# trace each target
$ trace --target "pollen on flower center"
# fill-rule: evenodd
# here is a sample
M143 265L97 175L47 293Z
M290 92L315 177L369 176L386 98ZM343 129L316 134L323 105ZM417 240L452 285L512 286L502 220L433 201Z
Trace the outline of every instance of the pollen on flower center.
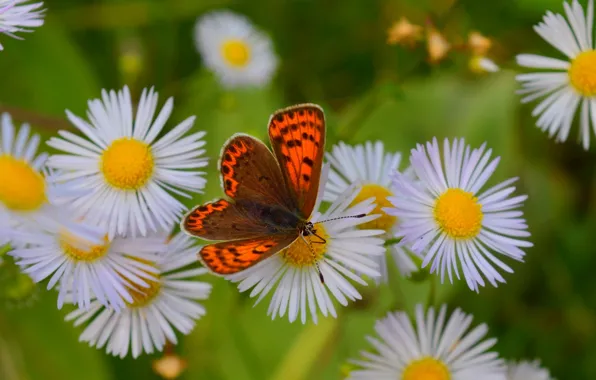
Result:
M375 184L365 184L362 188L352 203L352 206L365 200L374 197L376 205L375 209L370 214L380 214L381 217L366 223L360 224L358 228L365 229L381 229L389 232L395 225L398 219L394 216L384 213L383 208L392 206L386 197L393 196L392 192L385 187Z
M158 274L150 273L154 278L144 278L144 281L150 286L146 287L143 287L135 283L130 283L128 290L133 300L131 303L127 302L127 305L131 308L141 308L146 306L154 300L160 292L162 288L162 283L161 278ZM154 266L154 263L143 259L135 258L135 260Z
M103 152L100 162L100 169L108 183L116 188L124 190L137 190L144 186L151 177L154 169L154 161L150 146L143 142L130 138L122 138L113 141L109 147Z
M46 185L43 176L24 160L16 158L10 155L4 154L0 156L0 200L7 208L17 211L32 211L36 210L43 205L46 200Z
M109 250L110 244L107 236L104 237L104 244L100 245L93 245L82 240L66 232L61 232L59 236L59 242L63 253L71 259L75 261L92 262L105 256Z
M411 362L405 369L402 376L402 380L449 380L451 377L449 370L445 364L438 360L431 357L427 357Z
M596 50L589 50L591 51L586 51L579 54L574 58L568 71L570 81L575 90L584 96L592 96L596 95Z
M225 61L230 65L239 68L244 67L249 62L250 56L250 48L244 41L240 40L228 40L223 43L221 47L221 53Z
M327 250L327 243L330 238L322 224L316 226L315 231L318 236L311 235L303 237L305 239L299 238L291 245L280 253L285 261L289 264L296 267L314 266L324 255ZM323 238L326 242L323 242Z
M465 239L474 237L480 232L483 218L482 207L472 193L456 188L450 188L441 195L436 201L434 209L434 218L442 230L448 235L453 238Z

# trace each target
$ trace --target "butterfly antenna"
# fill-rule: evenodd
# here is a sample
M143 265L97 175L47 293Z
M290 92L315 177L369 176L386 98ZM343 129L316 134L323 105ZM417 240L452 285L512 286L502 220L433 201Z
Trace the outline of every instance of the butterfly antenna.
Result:
M300 236L304 242L308 247L312 253L315 264L321 283L323 284L325 283L323 274L322 273L319 266L318 261L316 261L317 254L312 246L304 237L305 236L301 234Z
M327 222L332 221L343 219L354 218L361 218L367 216L367 214L357 214L359 215L346 216L338 217L324 220L315 222L315 223L312 224L318 224Z

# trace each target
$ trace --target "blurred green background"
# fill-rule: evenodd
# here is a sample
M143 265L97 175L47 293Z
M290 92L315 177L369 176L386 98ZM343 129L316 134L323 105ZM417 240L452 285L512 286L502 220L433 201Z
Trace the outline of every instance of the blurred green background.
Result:
M496 348L505 359L538 358L559 379L596 379L596 274L596 243L595 153L583 151L575 140L576 132L566 144L555 144L534 126L530 106L520 105L516 91L514 55L520 53L558 54L531 30L547 10L562 12L561 0L395 0L361 1L268 0L252 1L202 0L47 0L47 23L20 42L0 34L5 50L0 53L0 110L10 110L17 121L29 121L45 138L68 126L63 114L66 108L83 116L88 99L98 97L102 88L119 88L128 83L136 99L143 87L154 85L161 95L160 104L173 95L176 105L170 126L193 114L197 116L196 128L208 131L209 181L205 195L197 195L189 205L212 199L221 193L215 169L220 146L232 133L241 131L265 138L268 115L279 107L306 101L322 104L328 116L328 146L340 140L353 143L380 138L388 149L407 153L416 144L433 138L464 136L475 147L485 141L502 160L493 181L519 176L519 191L530 195L524 207L535 246L528 250L526 263L507 262L516 270L499 289L485 288L475 295L461 282L440 287L437 300L475 315L475 323L486 322L499 341ZM391 283L380 288L363 288L364 300L342 310L339 320L321 319L318 325L289 324L286 319L271 321L266 315L267 301L253 308L253 301L222 279L208 277L215 289L206 305L208 314L174 350L189 363L181 379L258 380L341 379L346 360L367 347L364 336L373 332L373 321L399 306L411 311L414 304L428 299L429 283L415 283L399 278L393 267ZM68 310L56 310L56 293L40 289L29 302L3 304L0 308L0 379L157 379L150 365L159 355L121 360L77 342L80 331L62 320ZM282 64L272 84L264 89L224 91L203 65L192 40L195 19L206 11L227 8L246 15L271 36ZM494 46L489 54L504 70L490 75L475 75L468 71L469 53L460 49L436 66L427 63L424 45L413 49L386 45L387 29L403 15L419 25L430 19L453 44L464 43L469 31L477 30L493 39ZM7 289L16 287L11 276L5 274L0 283Z

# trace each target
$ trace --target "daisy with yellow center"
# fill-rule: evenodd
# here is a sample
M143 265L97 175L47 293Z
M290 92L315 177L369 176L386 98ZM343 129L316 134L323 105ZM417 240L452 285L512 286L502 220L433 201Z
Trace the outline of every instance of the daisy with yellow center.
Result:
M398 173L394 178L394 184L400 196L389 198L394 206L387 211L401 220L398 235L404 244L410 244L413 250L424 254L423 268L432 263L431 272L438 272L443 282L446 273L453 282L453 272L460 279L460 268L469 287L475 291L485 285L484 278L494 286L506 281L494 266L511 273L511 268L498 258L500 254L522 262L525 253L522 248L532 247L532 243L525 240L530 236L520 208L528 196L510 196L516 189L511 185L517 178L510 179L480 193L498 165L499 158L491 159L491 150L486 150L485 145L473 150L461 139L445 140L442 155L437 140L423 144L412 150L410 161L418 182Z
M154 237L132 238L116 237L110 240L107 236L99 243L87 241L62 228L56 228L35 233L20 233L19 241L26 244L9 252L15 259L24 272L28 274L37 282L49 279L47 289L57 287L59 291L58 300L58 308L62 307L67 296L82 309L90 306L92 299L103 305L108 305L117 310L123 308L127 302L133 302L138 289L151 289L156 270L145 262L154 258L156 253L165 250L163 239Z
M254 27L248 19L243 16L227 11L215 11L201 17L197 22L195 28L195 42L198 50L202 57L206 67L215 73L224 87L231 88L249 86L256 86L261 87L267 85L275 73L278 63L269 37Z
M14 38L22 39L14 34L24 32L30 32L30 28L43 26L44 20L44 16L45 10L41 9L43 2L33 3L26 4L30 1L28 0L0 0L0 32ZM0 51L3 50L2 44L0 44Z
M196 255L197 249L190 238L183 234L179 234L166 242L167 247L150 261L136 260L145 264L141 272L150 268L155 274L148 282L149 286L143 287L133 284L130 291L132 298L126 301L126 307L118 313L112 307L106 307L96 300L92 302L88 309L79 309L67 315L66 320L74 320L75 326L88 324L79 339L99 348L106 347L107 353L123 358L130 353L134 359L143 353L150 354L163 349L167 342L177 344L176 331L186 335L192 331L196 321L205 314L206 310L198 301L208 299L212 285L197 280L197 276L207 273L206 269L197 267ZM160 243L165 242L162 236Z
M401 153L386 153L383 144L379 141L373 143L369 141L364 144L351 146L341 142L333 147L326 157L331 166L328 180L325 187L324 200L331 202L335 200L348 188L353 185L359 186L359 192L354 201L355 204L370 198L375 198L376 209L372 212L382 216L366 224L360 224L360 228L384 229L386 239L393 238L397 232L398 224L398 218L385 212L385 208L391 206L388 198L394 195L394 190L391 183L391 174L399 170L401 159ZM400 245L392 245L388 250L401 274L408 276L419 269L416 261L420 262L421 256ZM381 280L387 281L387 270L386 255L380 255ZM403 173L410 173L406 169Z
M87 228L83 228L72 221L72 209L65 203L67 197L77 192L74 186L67 184L58 184L48 183L52 173L44 172L44 168L48 155L45 153L37 154L40 139L38 135L30 135L30 128L27 123L18 128L15 127L9 114L5 113L1 115L0 128L0 225L9 230L9 234L15 238L11 241L15 245L20 245L17 231L30 231L47 228L54 228L57 224L72 229L74 234L90 239L97 242L99 235Z
M315 213L311 220L314 224L317 236L310 235L298 238L290 247L246 270L226 277L235 282L239 282L239 291L246 291L252 288L251 297L258 296L257 303L273 291L268 313L273 319L287 315L290 322L294 322L299 316L302 323L306 322L308 313L316 324L318 318L318 310L324 316L338 316L332 298L345 307L349 301L361 299L361 295L349 280L362 285L367 284L359 275L375 278L380 277L378 257L384 253L383 241L379 236L385 231L377 229L359 229L358 226L372 222L379 215L369 215L375 209L374 198L352 205L357 193L354 188L350 188L336 200L324 214ZM368 216L358 218L332 219L361 214ZM330 220L321 224L316 222ZM321 283L321 275L325 280Z
M419 304L416 308L414 324L405 312L389 313L385 318L378 321L374 327L378 337L367 337L368 342L374 347L374 352L366 351L361 352L362 359L352 361L361 369L353 370L348 379L357 380L505 380L505 365L496 353L488 351L497 341L493 338L483 340L489 329L483 323L469 331L473 318L457 308L447 320L447 308L443 304L437 315L432 307L425 313L423 306Z
M195 118L191 116L165 133L165 125L172 112L174 100L168 99L159 114L155 117L158 95L153 89L143 90L135 116L128 87L120 91L102 91L102 98L89 101L89 123L67 111L68 118L85 137L81 137L67 131L59 131L60 137L51 138L47 144L65 153L51 156L48 161L48 166L61 170L53 179L59 183L76 183L83 192L72 198L72 207L88 222L107 230L110 239L117 235L143 235L163 229L170 229L179 219L186 208L174 195L188 197L187 192L200 192L206 182L200 169L205 166L203 132L191 132Z
M589 149L591 130L596 130L596 53L593 42L594 0L588 0L586 12L578 1L574 0L571 5L564 3L565 16L548 11L540 24L534 27L535 31L550 44L567 56L568 60L553 58L530 54L517 55L518 64L525 67L549 70L535 73L520 74L516 77L523 87L518 93L525 95L521 102L526 103L540 98L544 98L533 111L533 115L538 117L537 126L559 142L567 141L577 109L580 108L579 125L579 137L584 149Z

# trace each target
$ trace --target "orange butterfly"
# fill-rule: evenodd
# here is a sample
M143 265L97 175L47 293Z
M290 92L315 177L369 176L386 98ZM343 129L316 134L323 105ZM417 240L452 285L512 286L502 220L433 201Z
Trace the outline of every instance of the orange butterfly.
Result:
M228 140L222 150L219 164L224 192L231 200L221 199L196 207L185 216L180 227L189 234L203 239L223 241L203 246L198 257L213 272L224 275L236 273L248 268L289 246L300 236L317 235L313 225L309 220L315 205L318 192L325 142L325 120L322 108L313 104L300 104L276 111L270 118L268 130L274 154L259 140L249 135L237 134Z

